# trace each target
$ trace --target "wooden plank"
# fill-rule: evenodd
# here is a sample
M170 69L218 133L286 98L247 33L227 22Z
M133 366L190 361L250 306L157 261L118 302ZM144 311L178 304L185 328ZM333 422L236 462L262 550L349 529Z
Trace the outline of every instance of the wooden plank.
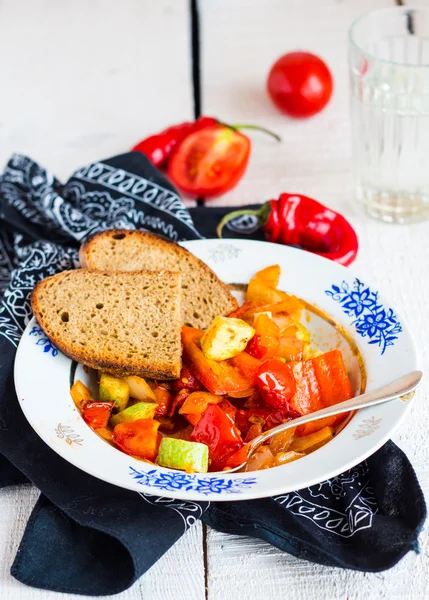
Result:
M2 90L0 97L0 169L13 152L27 153L63 180L82 164L126 151L141 138L170 124L193 117L190 47L189 9L187 0L124 0L117 2L106 0L62 0L35 0L25 3L25 19L22 4L9 0L3 0L0 5L0 75ZM205 597L202 540L202 525L198 523L134 586L120 597L129 600L144 598L165 600L173 590L177 599L201 600ZM20 584L10 576L9 570L30 513L39 493L33 487L2 489L0 496L0 598L7 600L53 600L58 594L33 589Z
M0 99L0 169L13 151L26 153L63 179L82 164L125 152L142 138L173 123L193 118L193 98L191 77L189 8L187 0L126 0L119 2L112 0L62 0L37 0L26 2L23 16L23 5L12 0L3 0L0 4L0 78L3 84Z
M354 268L370 283L382 290L404 316L415 335L424 365L429 354L426 319L429 288L427 281L427 223L410 227L389 226L370 220L361 214L354 201L350 165L350 140L346 35L349 25L356 16L374 8L393 5L391 0L320 0L305 4L291 0L237 0L233 3L222 0L201 3L203 35L203 112L213 114L228 122L253 122L269 127L283 136L283 143L278 145L261 136L255 137L251 162L246 176L234 190L212 203L236 205L261 202L284 191L293 191L307 194L341 211L351 219L359 234L360 253ZM324 567L298 560L258 540L225 535L208 529L208 600L221 600L228 598L293 598L309 600L332 599L363 599L426 598L429 592L428 563L428 527L421 535L419 556L411 552L392 570L378 574L360 573ZM306 121L295 121L284 117L273 108L265 93L265 80L270 66L280 54L297 48L308 49L325 58L335 77L335 94L328 108L319 115ZM424 492L429 491L429 450L425 423L429 415L429 383L425 382L419 391L408 419L402 424L394 439L405 451L415 467Z
M153 600L165 600L173 597L177 600L204 600L205 596L202 539L202 524L198 521L135 585L121 595L106 596L103 598L121 598L121 600L139 600L146 598ZM41 590L26 586L13 579L10 574L10 567L14 559L29 516L39 494L38 490L31 485L3 489L0 493L0 596L1 600L58 600L58 593ZM77 600L83 596L69 594L67 600Z
M299 0L237 0L232 3L227 0L213 0L201 3L202 39L202 100L204 113L216 116L226 122L260 124L277 132L284 140L280 144L261 134L252 134L253 144L251 159L246 175L235 189L221 197L208 203L231 204L258 203L277 196L282 192L300 192L317 198L333 206L343 206L350 183L349 171L350 139L347 58L347 31L354 18L374 8L392 5L393 0L320 0L304 3ZM294 120L282 115L272 104L265 90L266 80L270 67L281 54L297 49L304 49L320 55L331 68L335 82L334 94L327 108L320 114L305 120Z

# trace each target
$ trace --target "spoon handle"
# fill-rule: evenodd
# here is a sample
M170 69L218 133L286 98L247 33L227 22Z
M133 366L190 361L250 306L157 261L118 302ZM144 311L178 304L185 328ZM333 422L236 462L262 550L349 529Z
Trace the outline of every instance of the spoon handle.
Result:
M312 421L365 407L371 406L389 401L413 391L419 384L424 374L420 371L413 371L375 390L355 397L351 399L292 420L277 426L265 432L247 444L248 454L258 446L273 435Z

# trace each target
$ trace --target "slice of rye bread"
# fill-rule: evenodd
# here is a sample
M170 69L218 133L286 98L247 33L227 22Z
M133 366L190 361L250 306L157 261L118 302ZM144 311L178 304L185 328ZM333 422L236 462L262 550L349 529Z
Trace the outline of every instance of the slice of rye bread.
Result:
M81 266L91 270L110 271L131 271L145 269L168 269L182 272L182 298L184 323L200 329L207 328L215 316L226 315L237 308L237 301L226 286L206 264L180 245L144 231L136 230L108 230L92 236L81 247L79 254Z
M174 379L179 377L181 368L181 273L171 271L120 273L91 272L85 269L78 269L73 271L65 271L40 281L33 291L31 301L34 314L38 322L50 340L67 356L89 367L117 375L137 375L158 379Z

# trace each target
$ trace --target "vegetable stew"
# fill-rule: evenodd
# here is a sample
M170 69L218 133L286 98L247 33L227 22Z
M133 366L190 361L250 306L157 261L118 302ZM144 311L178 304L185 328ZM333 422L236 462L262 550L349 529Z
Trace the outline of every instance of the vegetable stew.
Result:
M227 317L216 317L205 332L186 326L182 327L183 365L180 377L174 381L154 381L135 376L120 378L100 372L98 398L94 398L88 388L79 380L71 387L71 395L85 422L104 439L129 455L170 468L191 472L220 471L240 465L246 460L244 445L263 432L281 423L351 398L353 393L343 357L338 348L324 354L312 347L310 335L303 323L304 305L299 299L277 289L281 267L273 265L259 272L250 280L244 304ZM346 414L315 421L275 435L254 453L245 467L247 471L263 469L291 462L319 448L331 440Z

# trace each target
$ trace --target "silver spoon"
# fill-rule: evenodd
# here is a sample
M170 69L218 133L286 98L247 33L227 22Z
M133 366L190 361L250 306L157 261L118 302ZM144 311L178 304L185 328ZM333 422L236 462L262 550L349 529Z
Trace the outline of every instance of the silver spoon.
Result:
M312 421L354 410L361 408L375 405L390 401L407 394L414 390L419 384L424 374L420 371L416 370L405 375L375 390L355 397L351 399L323 409L301 417L296 418L266 431L249 442L245 446L247 453L247 461L236 467L227 470L229 474L243 468L256 449L264 442L276 434Z

